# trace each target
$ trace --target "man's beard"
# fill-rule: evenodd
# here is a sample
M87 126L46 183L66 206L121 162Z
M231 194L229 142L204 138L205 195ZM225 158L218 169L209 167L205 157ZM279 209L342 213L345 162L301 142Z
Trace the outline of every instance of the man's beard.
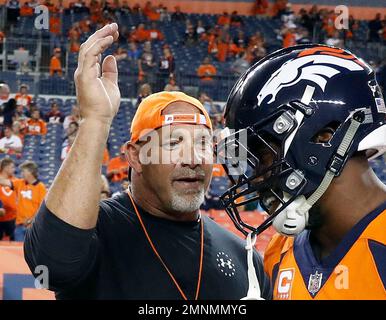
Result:
M199 210L199 209L201 205L204 201L204 188L200 188L196 193L187 195L184 195L177 191L173 190L171 196L171 203L170 205L172 210L178 212L184 213L188 213L193 212Z

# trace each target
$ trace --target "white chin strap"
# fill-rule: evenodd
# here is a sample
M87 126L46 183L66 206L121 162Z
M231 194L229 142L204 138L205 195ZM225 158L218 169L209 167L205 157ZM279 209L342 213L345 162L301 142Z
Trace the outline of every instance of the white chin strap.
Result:
M304 196L299 196L273 220L273 226L277 232L283 235L288 236L294 236L298 234L304 230L307 225L308 221L309 214L308 212L311 207ZM287 202L289 196L285 195L284 198Z
M256 242L256 235L252 237L252 233L249 233L246 239L246 244L245 248L247 252L248 278L249 286L248 292L246 297L245 297L240 300L264 300L261 296L260 286L258 280L254 266L253 259L253 249Z

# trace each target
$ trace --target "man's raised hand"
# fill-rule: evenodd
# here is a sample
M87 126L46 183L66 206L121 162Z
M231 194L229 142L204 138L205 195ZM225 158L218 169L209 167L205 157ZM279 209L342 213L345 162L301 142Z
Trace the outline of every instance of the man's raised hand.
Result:
M120 102L120 92L118 86L118 72L116 60L113 56L109 55L102 61L101 56L106 49L111 46L113 42L117 40L119 35L118 30L118 26L115 22L98 30L83 43L80 48L78 60L78 66L74 74L77 96L82 119L92 119L107 123L111 123L118 110Z

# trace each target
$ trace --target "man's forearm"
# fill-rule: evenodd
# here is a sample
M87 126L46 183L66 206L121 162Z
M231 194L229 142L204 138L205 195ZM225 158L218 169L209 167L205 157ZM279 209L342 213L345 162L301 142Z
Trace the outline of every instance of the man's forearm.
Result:
M78 134L51 187L47 195L46 202L47 208L58 217L69 224L82 229L89 229L95 227L98 215L101 185L101 166L103 158L103 154L110 128L110 124L97 120L86 119L80 124Z

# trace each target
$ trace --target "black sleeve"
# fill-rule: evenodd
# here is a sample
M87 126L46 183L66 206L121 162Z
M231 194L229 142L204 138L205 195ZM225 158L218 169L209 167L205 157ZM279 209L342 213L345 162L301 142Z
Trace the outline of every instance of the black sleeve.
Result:
M254 263L259 283L262 297L263 298L267 300L271 300L272 298L272 289L271 282L267 274L265 273L264 268L263 260L260 254L256 251L254 253Z
M45 202L43 202L39 210L31 227L27 232L24 244L24 251L25 259L31 271L36 276L40 275L34 273L35 268L39 265L47 266L49 273L49 290L59 291L71 288L77 286L92 270L96 260L98 241L96 234L95 228L87 230L77 228L65 222L57 217L47 209Z

